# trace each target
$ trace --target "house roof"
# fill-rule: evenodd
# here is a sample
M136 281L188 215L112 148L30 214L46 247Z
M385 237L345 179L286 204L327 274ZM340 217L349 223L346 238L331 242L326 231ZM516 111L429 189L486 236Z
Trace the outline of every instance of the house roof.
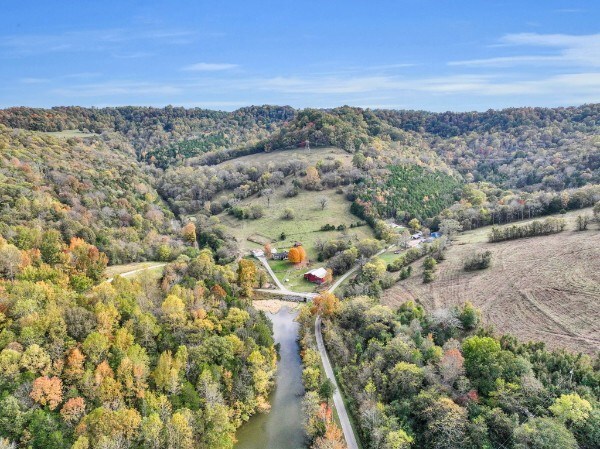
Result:
M309 271L305 274L310 274L319 278L323 278L327 275L327 271L325 268L321 267Z

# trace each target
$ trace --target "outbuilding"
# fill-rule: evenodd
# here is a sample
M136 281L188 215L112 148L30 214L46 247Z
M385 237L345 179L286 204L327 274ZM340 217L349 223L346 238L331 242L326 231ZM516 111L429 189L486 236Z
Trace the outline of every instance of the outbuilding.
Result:
M282 250L284 251L279 251L276 249L272 249L271 251L271 255L273 260L284 260L288 259L288 251Z
M304 274L304 278L309 281L315 283L320 284L324 283L326 279L328 274L326 269L322 267L311 270Z

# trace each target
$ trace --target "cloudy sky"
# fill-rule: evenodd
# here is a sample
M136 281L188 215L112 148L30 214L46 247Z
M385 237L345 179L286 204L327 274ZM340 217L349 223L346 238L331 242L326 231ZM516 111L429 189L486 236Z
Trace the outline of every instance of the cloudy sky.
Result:
M252 104L286 104L298 107L330 107L348 105L377 108L442 110L479 110L517 106L558 106L600 102L600 1L596 0L319 0L230 0L100 0L24 0L5 3L0 18L0 108L19 105L47 107L58 105L106 106L113 105L177 105L229 110Z

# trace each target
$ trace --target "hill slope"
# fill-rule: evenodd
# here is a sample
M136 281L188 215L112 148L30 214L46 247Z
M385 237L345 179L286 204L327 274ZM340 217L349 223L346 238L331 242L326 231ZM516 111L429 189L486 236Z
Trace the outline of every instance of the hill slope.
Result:
M487 243L486 235L490 228L484 228L461 235L448 251L446 258L439 266L435 281L429 284L422 284L421 263L415 263L415 273L411 278L400 282L384 293L382 300L383 304L396 306L408 300L416 300L430 310L454 306L469 301L482 310L484 321L495 326L499 332L512 334L525 341L543 340L550 348L563 348L595 354L600 348L600 259L600 230L595 226L584 232L572 231L576 215L587 211L567 214L569 224L564 232L548 236L514 240L500 243ZM492 251L492 267L482 271L468 272L463 271L463 262L472 252Z

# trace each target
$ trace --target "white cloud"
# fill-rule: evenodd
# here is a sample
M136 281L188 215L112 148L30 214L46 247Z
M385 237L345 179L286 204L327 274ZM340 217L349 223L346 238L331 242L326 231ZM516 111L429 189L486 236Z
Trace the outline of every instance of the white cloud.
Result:
M236 64L224 63L212 63L200 62L185 67L182 69L186 71L207 72L222 71L234 69L240 66Z
M182 93L182 88L176 85L145 82L127 81L106 81L108 82L98 83L75 85L62 88L57 88L50 91L54 94L67 97L97 97L97 98L110 96L133 95L149 96L160 95L176 95Z
M525 65L547 65L589 67L600 67L600 34L580 35L527 33L517 33L503 36L499 41L500 45L495 47L520 49L527 48L529 53L534 48L533 54L524 54L479 59L452 61L447 64L452 66L489 67L507 67Z

